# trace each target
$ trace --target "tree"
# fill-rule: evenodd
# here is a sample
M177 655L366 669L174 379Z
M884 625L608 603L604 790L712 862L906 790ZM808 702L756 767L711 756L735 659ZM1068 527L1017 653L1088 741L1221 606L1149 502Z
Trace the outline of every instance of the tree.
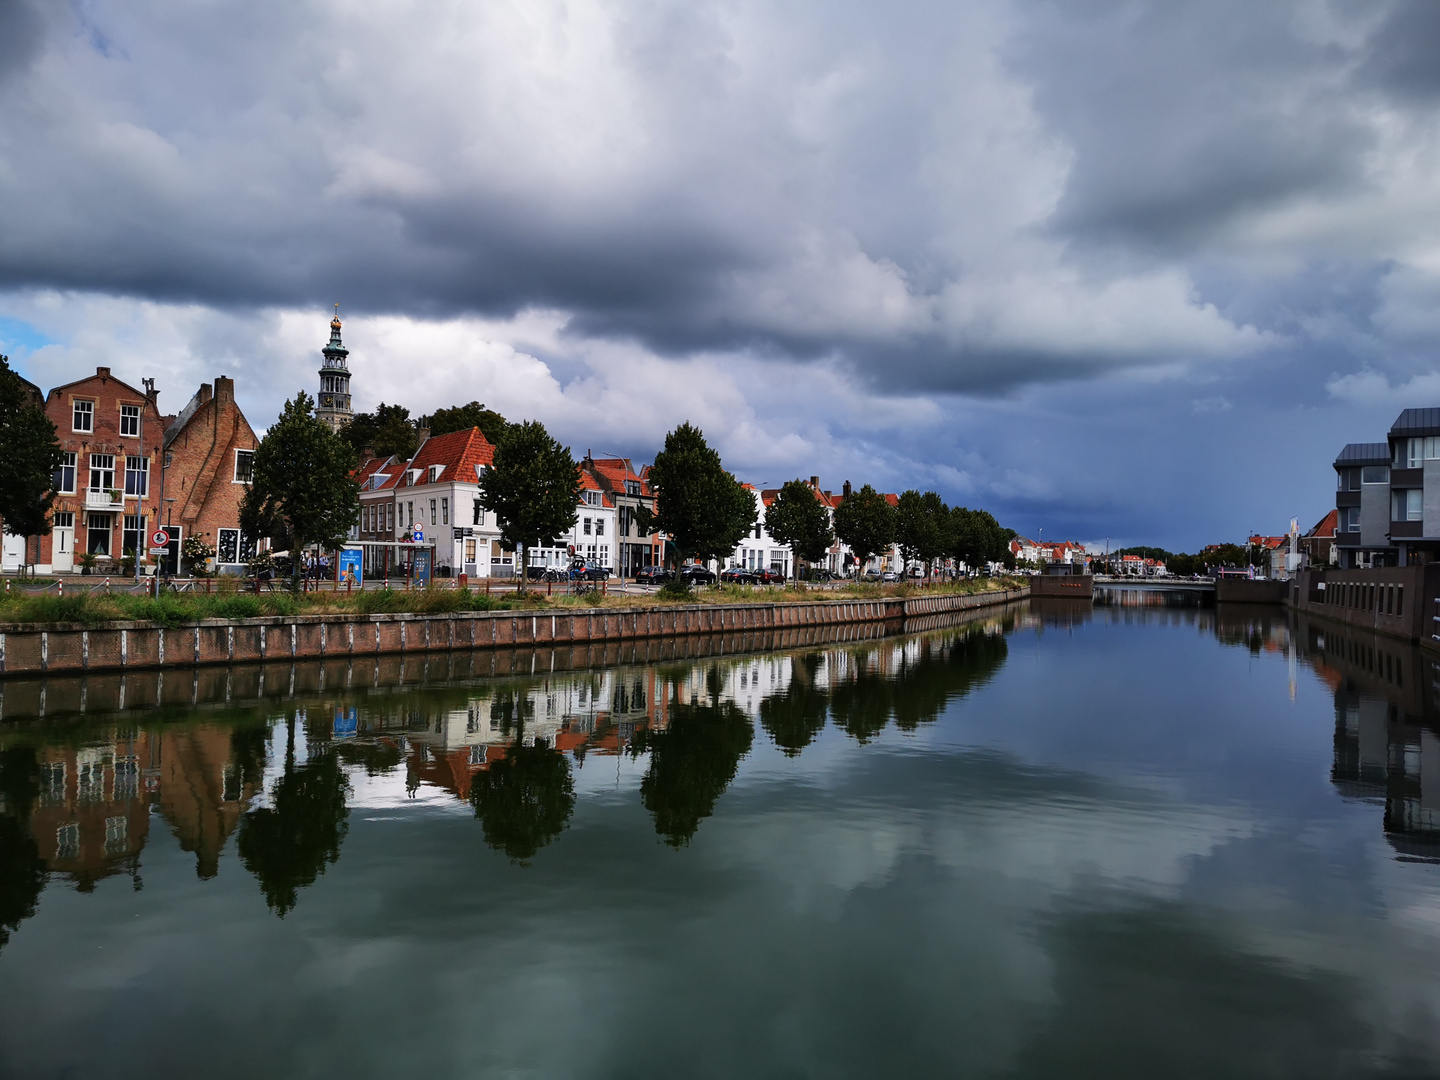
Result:
M431 435L436 436L477 427L492 445L497 445L509 424L503 415L476 400L465 405L439 409L419 420L419 426L429 429Z
M656 515L642 515L641 527L667 532L680 558L720 559L734 550L741 538L753 528L758 517L753 496L723 467L718 453L707 445L701 431L687 422L667 434L664 449L657 454L650 471L650 483L656 491Z
M971 569L979 569L990 563L1013 565L1014 558L1008 546L1015 532L1002 528L988 511L956 507L951 510L950 549L951 556Z
M240 522L242 530L251 537L283 537L292 553L292 570L298 576L300 551L313 543L338 549L346 532L358 519L358 484L351 475L356 462L349 445L312 415L313 402L303 390L287 403L278 422L268 431L255 452L252 484L241 502Z
M800 559L812 564L822 558L834 539L827 512L817 497L815 490L802 480L796 479L784 484L764 514L765 528L778 542L790 546L797 557L795 572L798 581Z
M341 428L339 434L351 447L357 455L372 453L383 458L393 456L400 460L410 460L418 447L417 425L410 419L409 409L399 405L388 405L382 402L373 413L357 413Z
M505 757L474 776L469 797L488 844L518 862L525 863L567 827L576 800L571 772L563 754L538 739L534 746L526 747L518 740L507 748Z
M893 544L895 535L895 512L883 495L876 492L871 485L867 484L844 500L834 513L834 530L839 539L852 549L862 570L872 557L883 552Z
M912 489L900 495L896 512L896 537L907 565L918 560L928 563L944 554L949 546L950 519L948 509L935 492L920 493Z
M32 808L40 792L39 771L34 748L29 746L15 746L0 752L0 947L4 946L23 920L34 915L47 878L47 870L33 835L31 819Z
M346 798L351 788L334 752L322 753L302 766L295 763L293 716L287 724L287 748L283 774L270 792L270 806L247 812L241 820L236 847L243 865L256 877L269 907L281 918L296 906L299 890L312 884L328 865L336 862L348 828Z
M509 425L496 447L492 462L479 481L482 505L496 514L503 544L512 550L524 544L520 577L521 588L527 579L530 548L540 541L548 541L572 530L577 519L578 498L582 487L580 471L568 448L560 445L537 420Z
M8 357L0 355L0 458L6 465L0 472L0 517L7 532L22 537L45 535L50 532L49 513L57 484L54 477L62 459L55 426L46 416L32 388L9 367Z

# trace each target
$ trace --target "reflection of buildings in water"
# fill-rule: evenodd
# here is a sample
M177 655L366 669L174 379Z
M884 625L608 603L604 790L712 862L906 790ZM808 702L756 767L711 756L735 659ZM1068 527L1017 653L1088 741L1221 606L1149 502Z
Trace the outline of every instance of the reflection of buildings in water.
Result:
M1330 624L1318 624L1302 617L1297 624L1296 638L1305 657L1334 689L1335 725L1332 782L1344 796L1383 805L1383 826L1388 840L1401 857L1440 861L1440 716L1433 707L1440 664L1414 646L1400 641L1346 630Z
M147 838L149 821L149 793L154 790L160 747L151 735L131 730L117 733L109 740L86 743L78 747L46 746L37 753L39 793L31 812L30 824L39 854L49 871L74 881L82 891L89 891L101 879L117 874L138 875L138 856Z
M158 807L183 849L196 855L198 876L206 880L217 873L220 852L260 787L260 770L236 758L237 736L264 735L265 729L258 726L249 732L209 725L167 732L160 736Z

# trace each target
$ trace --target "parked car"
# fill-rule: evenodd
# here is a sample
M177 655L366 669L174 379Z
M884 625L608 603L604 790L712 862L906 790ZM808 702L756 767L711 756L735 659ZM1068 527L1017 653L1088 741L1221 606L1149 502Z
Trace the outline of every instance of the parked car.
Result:
M766 584L783 584L786 580L785 576L781 571L771 568L759 568L754 571L759 583Z
M637 583L644 584L661 585L674 580L675 576L674 572L659 564L640 568L635 575Z
M759 580L756 572L745 567L735 566L721 572L720 579L723 583L732 584L746 584L750 585L757 584Z
M894 570L887 570L881 573L880 578L881 582L886 583L893 583L899 581L899 576Z
M681 568L679 572L679 578L687 584L692 585L702 584L706 585L713 584L716 579L716 575L701 565L688 565Z
M869 582L878 582L882 580L882 574L878 571L873 570L865 572L863 576L863 580Z
M606 581L611 575L611 569L588 563L582 559L576 559L571 562L569 574L571 580Z

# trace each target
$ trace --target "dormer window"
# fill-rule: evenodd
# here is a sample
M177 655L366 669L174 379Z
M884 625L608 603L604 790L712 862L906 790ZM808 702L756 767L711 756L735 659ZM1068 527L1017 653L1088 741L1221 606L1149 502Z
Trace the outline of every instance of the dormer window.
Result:
M634 480L625 480L625 491L628 496L638 496L641 494L640 483Z
M431 465L429 468L429 474L428 478L429 482L434 483L438 481L444 470L444 465Z
M412 486L418 483L423 470L416 468L407 471L407 483Z
M597 491L587 490L583 492L584 504L591 506L599 506L601 503L601 494Z

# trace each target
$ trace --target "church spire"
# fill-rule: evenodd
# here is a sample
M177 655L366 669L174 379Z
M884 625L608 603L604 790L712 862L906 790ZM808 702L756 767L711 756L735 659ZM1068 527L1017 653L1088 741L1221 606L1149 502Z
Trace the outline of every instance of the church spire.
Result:
M322 350L323 363L319 372L321 384L314 415L337 432L352 416L348 361L348 350L344 347L341 336L341 320L338 316L338 302L335 306L335 314L330 324L331 333L329 342Z

